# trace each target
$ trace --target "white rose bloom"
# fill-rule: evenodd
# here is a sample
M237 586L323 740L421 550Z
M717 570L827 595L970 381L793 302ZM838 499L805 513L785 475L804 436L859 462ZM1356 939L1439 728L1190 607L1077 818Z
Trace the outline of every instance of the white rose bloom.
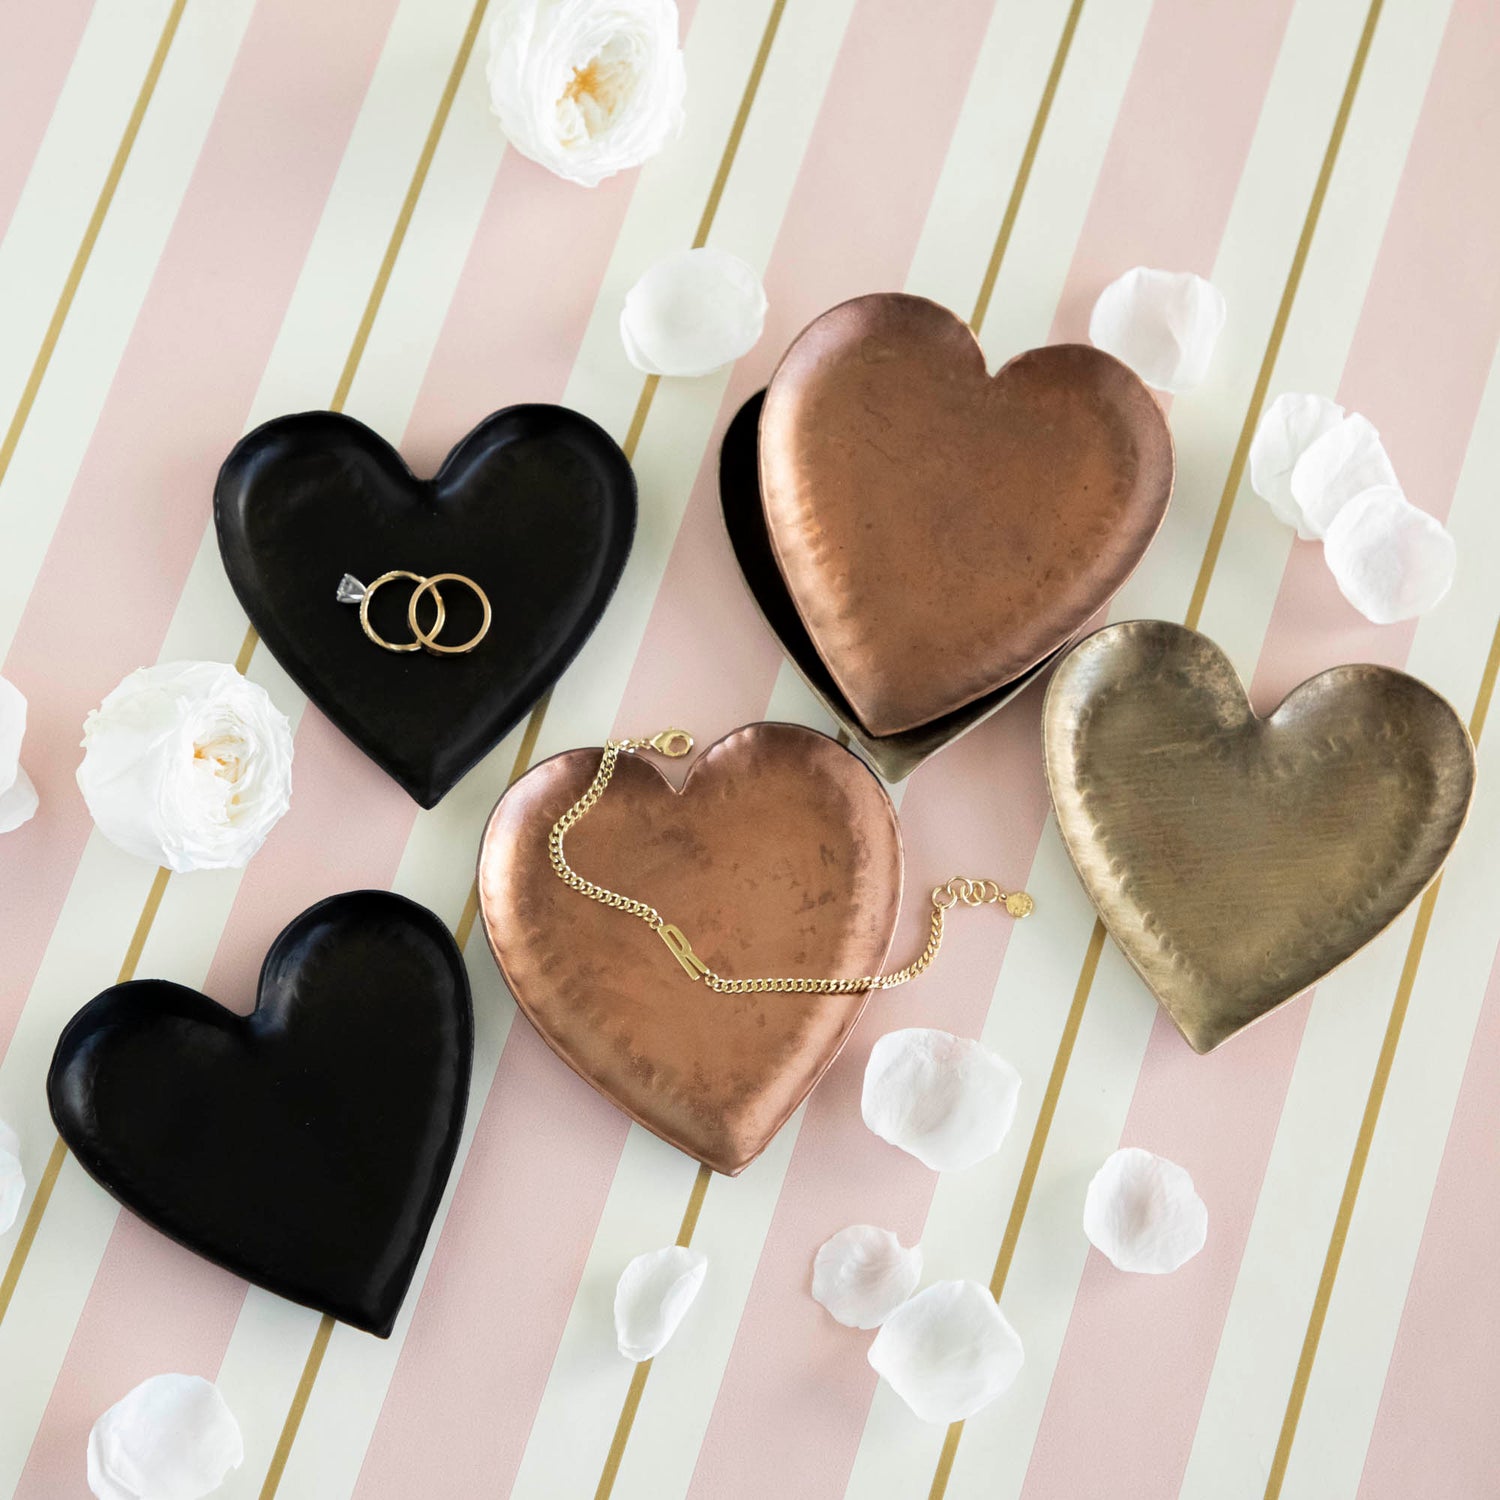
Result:
M133 671L84 721L84 756L76 778L99 830L122 849L175 871L245 866L290 805L292 745L290 722L277 710L265 690L225 663L176 661Z
M490 25L490 53L487 71L492 106L510 143L524 155L565 179L590 187L620 171L640 165L682 131L685 70L678 38L678 13L674 0L503 0Z

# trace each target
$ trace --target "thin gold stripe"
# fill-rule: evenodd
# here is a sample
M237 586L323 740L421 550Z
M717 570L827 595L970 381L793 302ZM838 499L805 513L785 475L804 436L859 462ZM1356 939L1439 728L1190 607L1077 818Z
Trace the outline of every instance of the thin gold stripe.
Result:
M786 0L775 0L753 63L713 182L692 242L692 248L701 248L706 244L742 140L743 135L761 83L786 5Z
M648 1360L639 1363L633 1373L595 1493L595 1500L608 1500L615 1484L635 1418L641 1402L652 1361ZM700 1164L682 1220L675 1244L684 1248L690 1246L712 1175L708 1167Z
M978 294L970 321L971 328L977 333L982 328L1002 264L1029 180L1083 8L1084 0L1073 0L1062 30L1054 57Z
M1264 1494L1266 1500L1277 1500L1283 1487L1290 1456L1369 1155L1442 882L1440 875L1422 898L1365 1107L1288 1400ZM1477 746L1484 728L1500 666L1500 627L1497 623L1470 721L1470 733Z
M1189 629L1198 624L1246 462L1249 443L1257 423L1288 323L1384 0L1371 1L1343 93L1250 400L1185 619ZM994 1270L990 1288L997 1299L1004 1288L1070 1059L1098 966L1105 935L1102 923L1096 919L1069 1014L1059 1041L1049 1082ZM943 1500L964 1424L960 1422L950 1426L935 1472L929 1500Z
M1199 624L1248 457L1248 450L1260 417L1340 149L1382 8L1383 0L1372 0L1361 34L1280 301L1208 539L1184 622L1192 630Z
M259 635L253 626L248 626L240 648L235 660L235 668L241 675L245 675L248 671L250 663L259 644Z
M164 865L157 870L117 976L116 983L124 984L133 978L150 931L160 907L171 873Z
M370 293L359 325L330 404L331 410L342 411L384 296L397 259L469 59L487 6L487 0L477 0L445 85Z
M14 1249L4 1279L0 1283L0 1324L4 1321L16 1287L39 1228L67 1153L65 1144L58 1137L54 1144Z
M272 1500L277 1492L334 1328L334 1319L325 1313L321 1318L290 1406L260 1493L259 1500Z
M176 0L167 17L122 136L69 271L17 407L0 448L0 483L3 481L51 361L63 327L121 179L180 22L187 0Z

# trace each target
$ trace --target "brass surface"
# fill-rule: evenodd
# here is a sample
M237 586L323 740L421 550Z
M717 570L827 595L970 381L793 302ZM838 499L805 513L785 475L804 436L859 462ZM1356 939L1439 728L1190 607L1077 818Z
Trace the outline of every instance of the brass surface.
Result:
M760 475L769 536L785 583L817 651L863 727L877 737L915 730L980 700L1035 666L1073 637L1130 576L1163 520L1175 472L1171 437L1162 410L1146 386L1121 362L1087 345L1059 345L1023 353L991 377L974 334L953 313L923 298L885 292L848 301L817 318L792 344L769 384L760 424Z
M1302 683L1266 718L1255 715L1233 666L1215 644L1196 632L1164 621L1133 621L1107 627L1082 642L1057 666L1043 711L1044 762L1059 826L1073 862L1108 931L1196 1051L1205 1053L1322 979L1387 927L1437 876L1466 818L1476 774L1472 741L1454 709L1430 688L1401 672L1374 665L1337 666Z
M749 398L731 421L722 441L719 472L721 514L748 592L795 669L841 728L863 748L867 760L886 781L900 782L923 762L984 720L1040 678L1056 658L1056 653L1000 688L935 721L913 730L887 736L872 735L860 722L815 649L783 579L771 547L761 496L757 456L759 420L765 397L764 390Z
M733 1176L754 1159L800 1104L843 1046L868 1000L868 992L843 995L717 995L687 981L652 927L577 894L555 875L548 854L549 828L585 793L600 766L600 749L574 750L545 761L515 783L494 808L479 855L479 898L487 937L512 995L549 1046L582 1077L639 1123L706 1165ZM877 973L886 959L901 900L902 850L894 809L877 780L859 760L824 735L790 724L756 724L727 735L696 758L679 793L658 767L635 755L621 756L609 795L568 835L568 858L591 879L673 915L711 965L728 972Z

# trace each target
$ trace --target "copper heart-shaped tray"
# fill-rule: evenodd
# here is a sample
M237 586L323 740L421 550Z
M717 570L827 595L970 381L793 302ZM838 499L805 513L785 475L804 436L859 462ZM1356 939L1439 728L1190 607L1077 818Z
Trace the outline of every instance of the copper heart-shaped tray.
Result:
M871 735L860 722L813 645L779 570L766 528L758 474L758 426L765 395L763 390L744 403L727 428L720 451L719 486L722 513L729 539L748 590L791 663L837 723L863 748L870 763L886 781L897 782L911 774L923 761L971 729L1040 678L1056 658L1056 653L995 691L919 729L883 736Z
M1436 878L1465 820L1476 779L1473 745L1461 718L1441 696L1409 675L1377 665L1341 665L1301 683L1266 717L1257 716L1231 663L1214 643L1194 631L1161 621L1133 621L1107 627L1084 640L1056 667L1042 714L1045 768L1064 843L1107 929L1196 1052L1206 1052L1324 978L1385 929Z
M1173 486L1174 454L1166 418L1152 393L1124 363L1089 345L1057 345L1022 353L991 376L972 330L951 311L920 297L885 292L853 299L820 316L793 341L770 382L759 424L759 471L767 531L780 575L818 656L864 730L878 738L922 729L994 694L1042 662L1078 633L1130 576L1162 522Z
M486 829L479 860L480 909L488 940L511 993L548 1045L587 1082L645 1127L717 1171L735 1175L760 1153L832 1063L864 1009L869 993L719 995L688 979L659 934L629 914L589 899L560 881L548 860L551 825L585 792L600 765L600 749L567 751L530 770L499 800ZM648 904L687 934L707 964L735 977L864 975L879 973L892 937L902 892L902 848L894 807L870 769L824 734L790 724L760 723L736 731L699 754L679 791L655 765L635 755L621 756L608 791L567 836L566 857L581 876Z

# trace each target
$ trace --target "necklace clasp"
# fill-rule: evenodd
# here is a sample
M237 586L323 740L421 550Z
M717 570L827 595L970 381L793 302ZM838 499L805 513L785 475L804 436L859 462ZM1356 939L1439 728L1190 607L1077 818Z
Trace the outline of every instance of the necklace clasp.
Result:
M651 737L648 743L653 750L669 758L682 758L692 751L694 743L692 735L685 730L669 728Z

